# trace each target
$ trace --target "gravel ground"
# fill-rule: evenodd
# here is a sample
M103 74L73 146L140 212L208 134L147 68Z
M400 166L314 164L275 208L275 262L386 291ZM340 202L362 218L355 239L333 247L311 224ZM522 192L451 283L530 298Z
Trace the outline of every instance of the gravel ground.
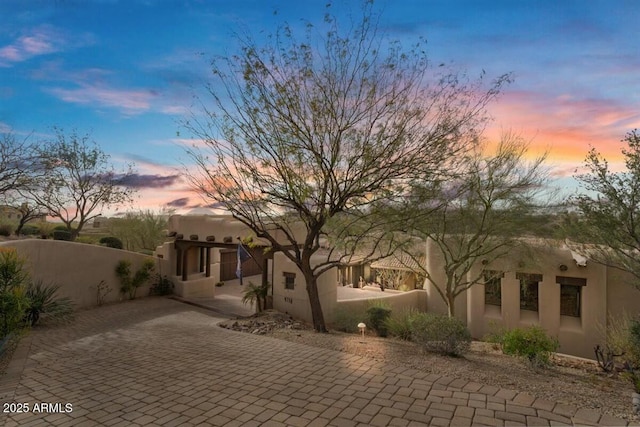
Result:
M525 392L540 398L584 408L596 409L616 417L622 418L637 424L640 420L631 413L631 396L632 388L629 382L619 377L601 372L595 362L561 356L554 356L552 367L535 370L527 363L517 358L505 355L488 343L473 342L469 353L461 358L446 357L424 352L413 343L390 338L381 338L368 334L364 339L359 335L332 331L326 334L317 333L307 325L289 320L288 316L269 311L265 316L231 320L220 324L220 326L252 333L256 333L303 344L355 354L376 360L409 367L422 371Z

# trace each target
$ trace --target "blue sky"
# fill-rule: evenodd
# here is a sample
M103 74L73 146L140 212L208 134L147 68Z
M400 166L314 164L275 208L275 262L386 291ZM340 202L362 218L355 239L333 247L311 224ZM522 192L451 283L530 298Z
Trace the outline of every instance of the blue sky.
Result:
M318 23L322 18L326 1L200 0L159 1L147 0L46 0L0 0L0 130L41 140L51 135L52 125L87 133L117 162L135 162L139 174L140 196L136 207L157 209L167 204L186 209L204 203L197 195L190 194L180 178L180 165L188 160L180 144L190 137L180 123L194 107L194 97L201 96L210 73L209 63L212 56L236 50L233 33L247 28L257 37L275 30L277 24L285 20L297 27L303 18ZM491 78L511 71L516 79L490 109L495 119L486 135L493 139L503 130L510 129L531 140L535 147L549 148L556 176L565 184L592 144L612 159L619 158L620 140L627 131L640 126L640 28L637 24L640 3L634 0L602 1L482 1L388 0L375 3L382 11L381 25L390 38L404 40L424 36L433 63L447 63L476 77L484 69ZM334 10L340 15L360 3L337 1Z

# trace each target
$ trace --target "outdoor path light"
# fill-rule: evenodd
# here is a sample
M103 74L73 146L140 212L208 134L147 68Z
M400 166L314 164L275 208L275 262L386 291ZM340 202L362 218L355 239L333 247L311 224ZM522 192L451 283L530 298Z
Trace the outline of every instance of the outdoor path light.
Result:
M366 326L366 324L361 322L361 323L358 324L358 328L360 329L363 339L364 337Z

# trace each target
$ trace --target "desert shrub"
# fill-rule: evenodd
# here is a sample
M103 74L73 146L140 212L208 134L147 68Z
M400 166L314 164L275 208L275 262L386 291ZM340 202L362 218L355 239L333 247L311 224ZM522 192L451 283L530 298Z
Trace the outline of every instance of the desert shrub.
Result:
M483 341L493 344L494 349L498 349L502 347L504 335L507 331L505 327L501 325L494 321L490 321L488 326L489 332L483 337Z
M619 371L631 366L640 368L640 321L632 319L628 314L624 312L616 316L610 316L606 325L598 325L599 332L607 338L603 346L599 345L595 346L594 351L599 365L605 372Z
M388 331L389 335L400 339L409 341L411 340L412 324L414 317L419 313L416 309L411 308L405 309L397 313L393 313L390 317L386 319L385 324Z
M11 225L7 224L0 224L0 236L2 236L6 237L11 236L13 228Z
M53 239L56 240L67 241L71 241L72 239L72 233L68 231L66 229L64 230L54 230L53 233Z
M40 281L31 284L27 287L26 294L28 300L28 304L25 311L25 318L28 324L35 326L41 319L56 322L71 320L73 313L73 303L68 297L60 298L55 295L59 289L59 285L45 285Z
M28 281L28 275L25 268L23 259L18 256L17 252L13 249L0 248L0 333L0 338L4 338L13 333L21 329L24 325L24 316L25 308L29 305L25 292L26 285Z
M155 277L156 277L154 281L151 285L149 291L150 295L168 295L172 294L174 289L174 285L172 281L165 275L156 274Z
M22 227L21 232L20 230L21 235L28 236L35 235L39 235L40 233L40 228L37 226L27 224Z
M374 330L379 335L377 336L386 337L388 333L386 323L387 319L390 317L392 310L387 306L382 303L378 302L376 305L372 305L366 310L367 318L366 324Z
M411 324L412 331L411 336L411 340L421 346L424 350L451 356L459 356L468 351L470 347L471 337L470 333L464 324L459 319L446 316L429 313L418 313L413 318Z
M148 259L143 262L141 267L131 276L131 262L126 260L120 260L116 266L115 271L121 283L121 292L128 295L130 299L134 299L138 288L146 283L151 278L151 273L154 269L155 265L153 261Z
M102 237L99 241L100 244L111 248L122 249L123 249L123 244L121 240L119 238L111 236L104 236L106 237Z
M78 236L75 240L75 242L79 243L88 244L96 244L97 242L96 238L92 236L86 236L82 235L84 236Z
M513 355L525 358L534 366L544 366L549 364L550 355L557 350L559 344L557 339L550 337L542 327L538 326L533 326L525 328L516 328L505 332L502 338L502 349L505 354Z
M334 319L331 326L336 330L349 333L359 333L358 324L367 320L367 315L365 311L340 307L335 310Z
M101 307L105 302L108 295L113 289L107 284L105 280L101 280L95 287L90 287L96 290L96 304Z

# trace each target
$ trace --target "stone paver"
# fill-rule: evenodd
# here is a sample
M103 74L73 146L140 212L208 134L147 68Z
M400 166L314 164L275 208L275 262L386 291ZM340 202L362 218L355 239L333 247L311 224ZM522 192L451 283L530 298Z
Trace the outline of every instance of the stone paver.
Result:
M6 375L0 378L0 395L5 409L19 409L15 404L29 404L29 410L1 414L6 426L73 425L152 425L165 426L200 425L243 426L470 425L599 425L626 425L625 421L607 416L590 409L578 408L538 399L516 391L429 374L344 353L258 336L230 331L216 325L234 305L230 298L214 312L170 299L153 297L78 312L75 323L61 327L36 329L20 343Z

